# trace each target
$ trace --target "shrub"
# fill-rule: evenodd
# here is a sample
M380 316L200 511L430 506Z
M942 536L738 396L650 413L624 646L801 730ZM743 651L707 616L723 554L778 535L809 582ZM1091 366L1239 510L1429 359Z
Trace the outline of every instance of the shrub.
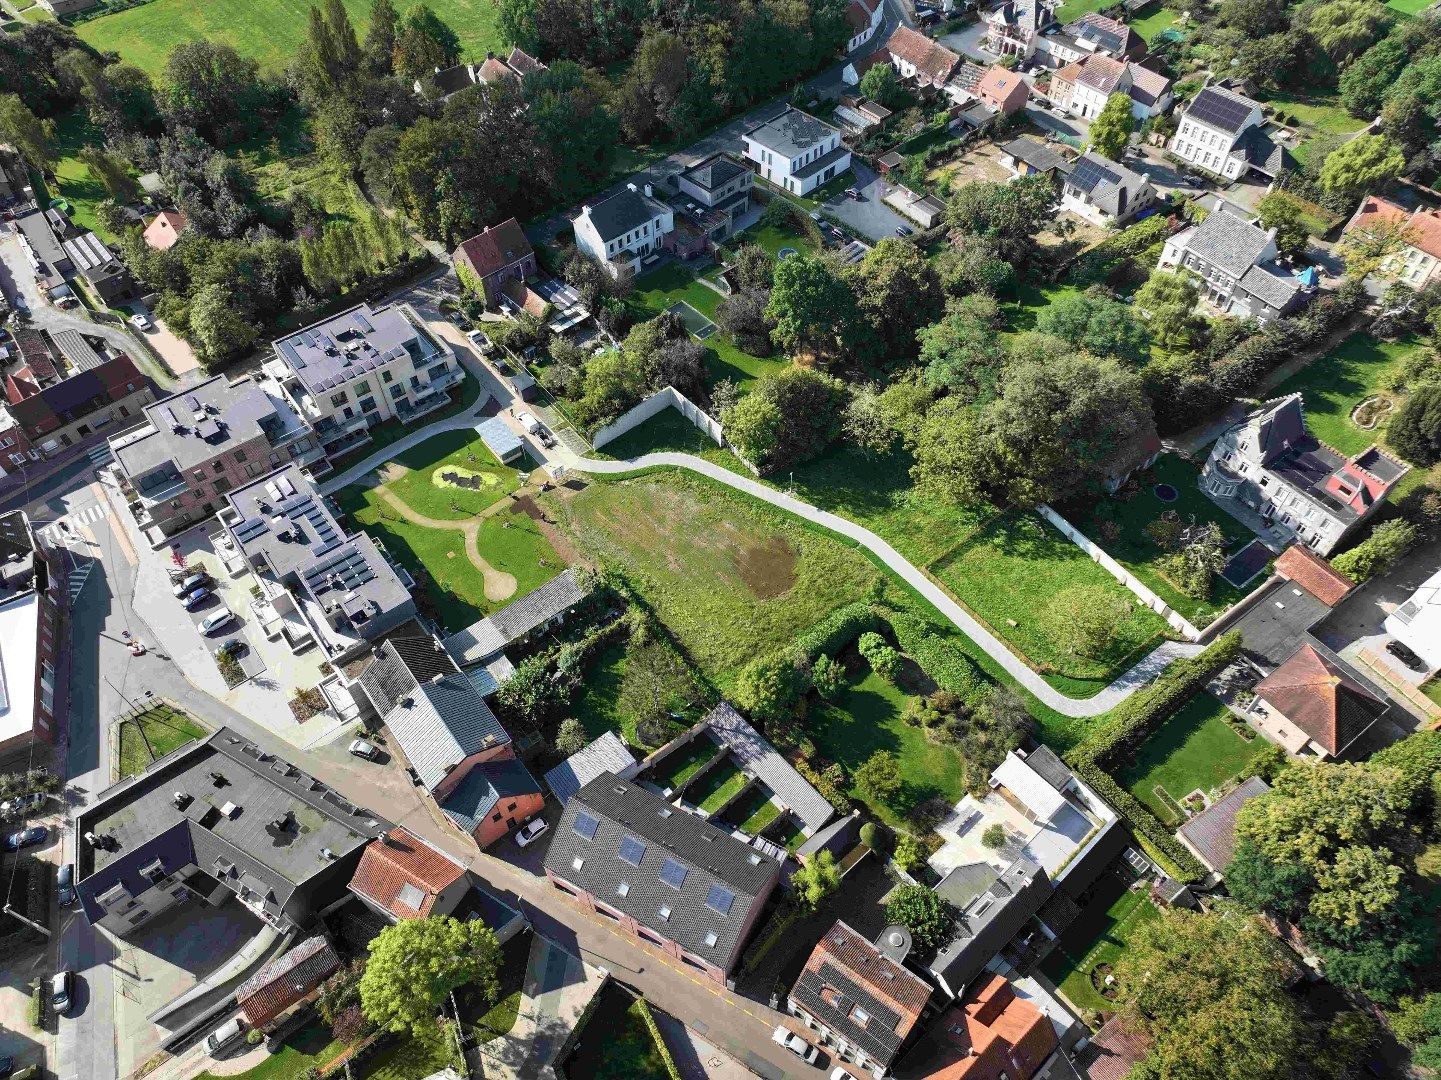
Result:
M888 681L893 681L897 673L900 662L900 654L885 641L879 633L869 632L861 635L858 644L858 650L875 672Z
M589 743L584 728L577 719L569 718L561 723L555 741L555 748L557 752L568 757L582 750Z
M803 758L797 758L793 763L797 771L813 787L841 814L850 813L853 803L841 788L844 781L843 773L839 776L834 775L832 770L840 773L839 766L833 765L823 772L817 769L808 761Z
M660 716L647 716L636 723L636 738L647 747L660 747L678 736L684 730L683 726L668 717Z
M833 657L863 634L880 629L884 622L868 603L861 600L839 607L796 638L795 646L812 662L821 655Z
M891 837L888 829L874 822L868 822L862 825L859 831L860 842L873 851L883 854L889 850Z
M982 835L982 842L986 847L997 850L1003 847L1006 841L1006 834L1003 826L998 822L992 824L985 829Z
M1419 531L1415 525L1405 520L1393 519L1376 526L1369 537L1353 548L1335 557L1332 561L1334 569L1359 583L1385 571L1415 543Z
M642 996L636 999L636 1007L644 1022L660 1055L665 1070L671 1080L682 1080L681 1073L678 1069L670 1050L657 1025L648 1003Z
M810 676L813 687L821 698L829 700L844 690L846 676L844 667L838 662L825 655L820 655L812 664Z
M955 694L968 704L976 704L988 685L973 660L937 625L925 619L906 612L897 612L889 616L887 621L901 650L908 656L940 687Z
M926 863L926 852L920 841L909 833L901 832L896 837L895 848L891 858L907 873L913 873Z
M888 750L877 750L856 770L855 777L856 784L878 803L894 807L902 794L904 785L895 755Z
M954 918L954 911L948 903L932 890L918 885L902 885L893 892L885 907L885 918L890 923L903 925L911 932L914 943L924 951L934 950L943 944L949 934Z

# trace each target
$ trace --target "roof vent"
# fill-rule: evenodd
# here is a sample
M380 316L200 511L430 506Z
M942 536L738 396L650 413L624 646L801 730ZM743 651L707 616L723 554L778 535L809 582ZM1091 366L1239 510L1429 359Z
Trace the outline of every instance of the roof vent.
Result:
M229 783L224 774L218 771L213 771L208 774L217 788L225 786Z
M338 857L329 847L323 847L319 854L323 861L335 861Z
M172 801L176 808L183 810L194 798L183 791L176 790L172 796Z
M228 818L233 819L238 816L240 810L240 806L232 802L228 801L221 806L221 814Z
M444 673L439 673L439 672L432 676L430 681L432 685L441 683L444 678Z

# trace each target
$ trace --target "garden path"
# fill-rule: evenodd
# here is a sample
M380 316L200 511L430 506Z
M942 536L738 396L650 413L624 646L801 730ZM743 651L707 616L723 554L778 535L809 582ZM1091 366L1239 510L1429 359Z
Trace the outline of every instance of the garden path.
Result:
M382 487L378 491L382 499L408 522L427 528L458 531L464 535L466 554L472 564L483 575L485 598L493 603L508 599L516 593L517 583L514 576L491 566L480 553L477 541L480 524L488 514L481 514L467 520L439 520L420 515L388 488Z

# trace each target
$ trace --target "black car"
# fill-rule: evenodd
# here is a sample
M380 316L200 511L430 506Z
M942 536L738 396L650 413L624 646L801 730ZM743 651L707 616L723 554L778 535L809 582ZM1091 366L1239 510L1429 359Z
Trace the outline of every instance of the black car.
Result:
M74 886L74 866L70 863L65 863L59 867L56 880L57 888L57 901L62 906L69 906L75 902L77 896Z
M1426 670L1427 666L1425 661L1413 650L1402 642L1393 639L1385 645L1386 650L1409 667L1422 671Z
M43 826L34 826L5 836L3 842L3 849L9 851L17 851L43 842L48 834L47 829Z

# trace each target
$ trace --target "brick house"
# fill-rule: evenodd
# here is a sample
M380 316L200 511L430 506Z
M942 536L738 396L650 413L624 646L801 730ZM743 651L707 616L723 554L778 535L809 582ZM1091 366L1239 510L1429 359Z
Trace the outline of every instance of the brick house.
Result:
M341 967L340 959L323 935L316 935L307 939L264 967L239 987L235 996L241 1015L252 1028L264 1031L312 1000L326 979Z
M142 408L154 399L154 387L126 353L101 354L91 349L82 364L67 363L51 352L42 335L16 333L17 346L23 336L32 343L30 348L21 350L26 364L6 371L5 384L6 408L28 447L44 458L52 456L100 431L105 425L125 426L123 422L137 418Z
M466 275L470 276L483 295L487 308L498 307L503 284L512 280L523 281L537 273L536 257L531 245L517 221L513 217L462 242L452 255L453 264L463 284L467 284Z
M20 510L0 515L0 605L0 667L4 676L5 700L0 712L0 757L26 750L36 743L53 744L55 740L57 670L60 665L63 574L56 573L45 548L35 542L27 516Z

